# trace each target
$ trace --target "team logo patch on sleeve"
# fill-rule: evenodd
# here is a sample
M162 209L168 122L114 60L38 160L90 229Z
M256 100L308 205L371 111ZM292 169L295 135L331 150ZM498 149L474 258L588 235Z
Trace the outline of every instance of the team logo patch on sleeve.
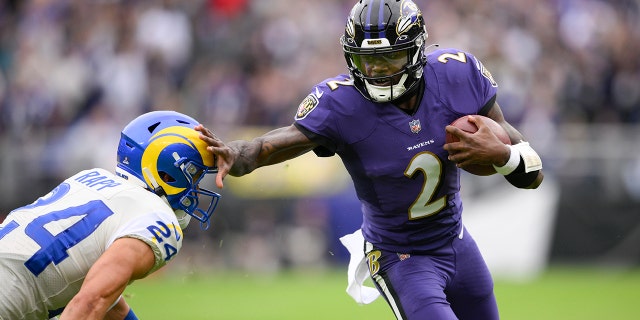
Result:
M310 112L314 110L317 105L318 105L319 101L315 94L312 93L307 96L300 104L297 111L295 118L295 120L300 120L305 118Z

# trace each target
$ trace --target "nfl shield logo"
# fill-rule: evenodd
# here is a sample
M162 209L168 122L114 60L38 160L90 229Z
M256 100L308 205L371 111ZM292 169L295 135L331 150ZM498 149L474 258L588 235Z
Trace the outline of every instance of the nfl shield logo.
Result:
M415 133L417 134L421 129L421 125L419 120L417 119L410 121L409 125L410 125L411 132Z

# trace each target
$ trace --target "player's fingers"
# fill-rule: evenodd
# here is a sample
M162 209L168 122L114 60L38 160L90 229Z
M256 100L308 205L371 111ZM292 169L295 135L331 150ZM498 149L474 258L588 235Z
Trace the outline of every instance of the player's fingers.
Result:
M458 151L460 150L453 150L449 151L449 154L447 158L450 161L455 162L457 163L462 157L463 156L461 152Z
M447 133L454 134L454 135L459 131L460 131L459 129L454 126L451 125L447 125L445 128L445 130Z
M226 163L227 161L227 153L225 153L225 148L223 148L213 145L208 145L207 150L213 154L217 159L218 164L220 167L220 162Z
M484 119L481 118L483 117L474 117L473 115L469 115L468 117L468 121L474 123L478 129L478 131L483 131L490 130Z
M211 146L207 146L207 150L212 153L215 157L218 170L216 177L216 184L218 188L223 188L223 180L226 175L228 175L233 163L233 159L230 153L228 148L223 148Z
M446 132L458 138L458 141L450 142L444 144L443 148L450 153L457 152L461 150L465 147L465 143L463 142L467 137L468 133L454 126L449 125L445 127Z
M216 185L219 189L223 189L223 180L226 173L221 170L219 170L216 176Z
M463 130L461 130L461 129L451 125L447 125L445 128L445 130L446 132L459 138L460 139L464 138L471 133L466 132Z
M215 141L213 140L219 140L215 134L210 130L202 125L203 124L198 124L194 129L197 131L199 131L202 137L200 138L204 140L206 141L209 140Z
M483 117L474 117L473 115L469 115L468 117L468 121L474 123L478 129L479 130L481 130L483 128L487 127L487 126L482 118Z
M209 135L210 132L209 129L208 129L201 124L199 124L195 126L194 129L204 135Z
M220 147L224 146L224 143L212 133L211 132L205 133L200 132L202 133L198 137L205 142L210 146L215 147Z
M210 146L216 144L214 139L213 138L202 133L199 136L199 138L205 142Z
M216 158L217 162L216 163L218 167L218 171L216 177L216 184L218 188L222 189L224 185L223 181L225 177L228 173L230 169L230 166L226 158L225 158L221 156L217 156Z
M451 162L455 163L457 167L462 167L466 161L467 160L460 159L459 156L453 155L454 156L449 156Z
M472 162L469 158L469 157L464 155L463 153L459 153L459 154L449 156L450 159L449 160L455 163L457 167L463 167L472 164Z
M452 142L444 144L443 149L447 151L451 154L458 152L464 147L464 143L460 142Z
M456 162L456 166L460 168L465 167L472 164L472 162L468 160L463 160Z

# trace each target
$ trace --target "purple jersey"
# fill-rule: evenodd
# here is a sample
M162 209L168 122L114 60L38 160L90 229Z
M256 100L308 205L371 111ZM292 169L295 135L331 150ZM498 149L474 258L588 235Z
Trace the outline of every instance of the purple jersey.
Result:
M348 75L343 75L323 81L301 102L294 123L308 136L322 146L314 151L323 157L338 153L352 178L363 209L363 220L362 231L366 240L383 249L403 253L425 252L439 247L462 230L461 218L462 206L459 194L459 170L454 163L447 160L448 153L442 148L445 143L445 126L463 115L483 113L484 108L490 107L495 99L497 86L489 74L478 60L470 54L452 49L442 49L429 54L427 63L424 69L424 93L420 103L414 114L410 115L390 103L374 103L364 98L358 91Z

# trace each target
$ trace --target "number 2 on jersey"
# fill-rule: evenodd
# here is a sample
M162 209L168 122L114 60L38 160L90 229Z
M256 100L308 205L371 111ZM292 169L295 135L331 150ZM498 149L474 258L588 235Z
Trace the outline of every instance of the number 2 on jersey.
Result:
M410 178L418 171L422 172L424 176L424 182L421 192L409 209L409 219L419 219L434 215L444 208L446 204L446 195L434 200L432 200L440 183L442 169L442 165L437 156L429 152L423 152L414 156L404 173L404 175Z

